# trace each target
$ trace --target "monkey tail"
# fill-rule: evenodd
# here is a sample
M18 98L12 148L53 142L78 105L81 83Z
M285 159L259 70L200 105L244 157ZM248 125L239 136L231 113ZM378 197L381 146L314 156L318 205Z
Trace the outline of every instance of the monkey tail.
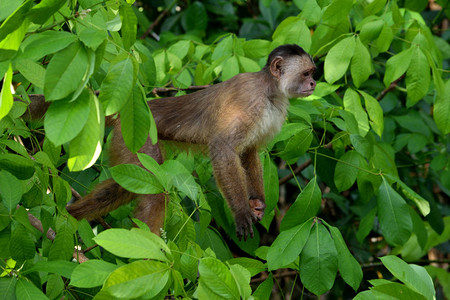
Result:
M88 220L93 220L98 217L102 216L124 204L129 203L136 195L124 189L112 179L109 179L97 185L93 191L81 199L75 202L67 207L68 212L74 217L79 220L84 218Z

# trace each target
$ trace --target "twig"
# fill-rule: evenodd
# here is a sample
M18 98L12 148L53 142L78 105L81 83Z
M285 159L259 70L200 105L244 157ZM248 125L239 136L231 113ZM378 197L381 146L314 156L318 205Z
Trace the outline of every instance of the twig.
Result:
M390 84L386 89L384 89L376 99L378 100L376 101L381 101L385 96L388 93L392 90L395 89L398 84L398 82L402 80L405 76L406 75L403 75L397 79Z
M154 88L152 91L152 93L156 96L158 96L158 92L160 93L164 93L172 91L182 91L197 90L201 90L210 87L210 85L203 85L199 86L190 86L186 88L178 88L174 87L162 88Z
M145 39L160 22L169 12L177 2L177 0L174 0L167 8L163 10L163 11L152 24L151 24L140 38L141 39Z
M72 195L78 200L79 200L83 197L72 187L70 187L71 189Z
M294 176L298 174L308 167L311 163L312 162L311 159L309 159L300 165L295 168L292 173L290 173L284 177L279 180L279 185L285 184L287 182L291 179L295 177Z
M42 222L34 216L28 212L28 217L31 225L37 229L41 232L44 233L44 228L43 230ZM74 253L73 251L72 257L78 261L80 264L89 260L84 254L83 252L79 252L75 247ZM56 235L55 231L51 228L49 228L46 234L46 236L49 240L54 241ZM17 208L19 207L21 206L17 206Z

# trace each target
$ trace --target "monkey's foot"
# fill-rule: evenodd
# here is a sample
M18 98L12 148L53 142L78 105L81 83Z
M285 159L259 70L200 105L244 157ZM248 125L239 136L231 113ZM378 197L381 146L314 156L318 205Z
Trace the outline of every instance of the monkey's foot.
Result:
M262 220L265 211L266 205L264 202L259 199L250 199L249 202L252 213L256 219L257 220L254 220L255 223Z

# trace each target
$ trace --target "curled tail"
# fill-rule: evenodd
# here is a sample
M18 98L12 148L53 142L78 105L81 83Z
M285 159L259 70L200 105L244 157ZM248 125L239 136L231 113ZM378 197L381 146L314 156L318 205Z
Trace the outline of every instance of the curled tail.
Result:
M79 220L84 218L88 220L93 220L98 217L102 216L124 204L129 203L136 195L124 189L112 179L109 179L97 185L93 191L81 199L75 202L67 207L68 212L74 217Z

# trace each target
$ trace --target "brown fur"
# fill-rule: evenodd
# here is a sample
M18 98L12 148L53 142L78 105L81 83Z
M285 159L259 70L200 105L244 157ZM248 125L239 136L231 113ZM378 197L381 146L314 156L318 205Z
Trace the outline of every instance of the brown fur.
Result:
M312 77L315 67L311 57L302 49L295 45L285 45L277 48L270 54L266 65L260 72L240 74L226 81L188 95L152 100L148 102L156 123L160 139L186 143L206 145L210 155L216 181L225 198L228 202L236 222L236 233L239 238L253 235L252 224L263 218L265 205L262 170L257 150L273 137L280 129L284 121L290 97L303 97L311 94L315 87L315 82ZM78 219L83 218L93 219L132 200L136 195L126 191L112 180L108 180L98 186L87 196L68 207L68 211ZM158 233L163 226L166 202L164 195L140 195L135 215L148 224L153 232ZM126 163L140 164L136 156L126 148L121 134L119 120L110 121L114 126L114 136L111 149L111 160L113 164ZM140 151L154 157L159 164L163 161L159 144L153 145L149 139Z

